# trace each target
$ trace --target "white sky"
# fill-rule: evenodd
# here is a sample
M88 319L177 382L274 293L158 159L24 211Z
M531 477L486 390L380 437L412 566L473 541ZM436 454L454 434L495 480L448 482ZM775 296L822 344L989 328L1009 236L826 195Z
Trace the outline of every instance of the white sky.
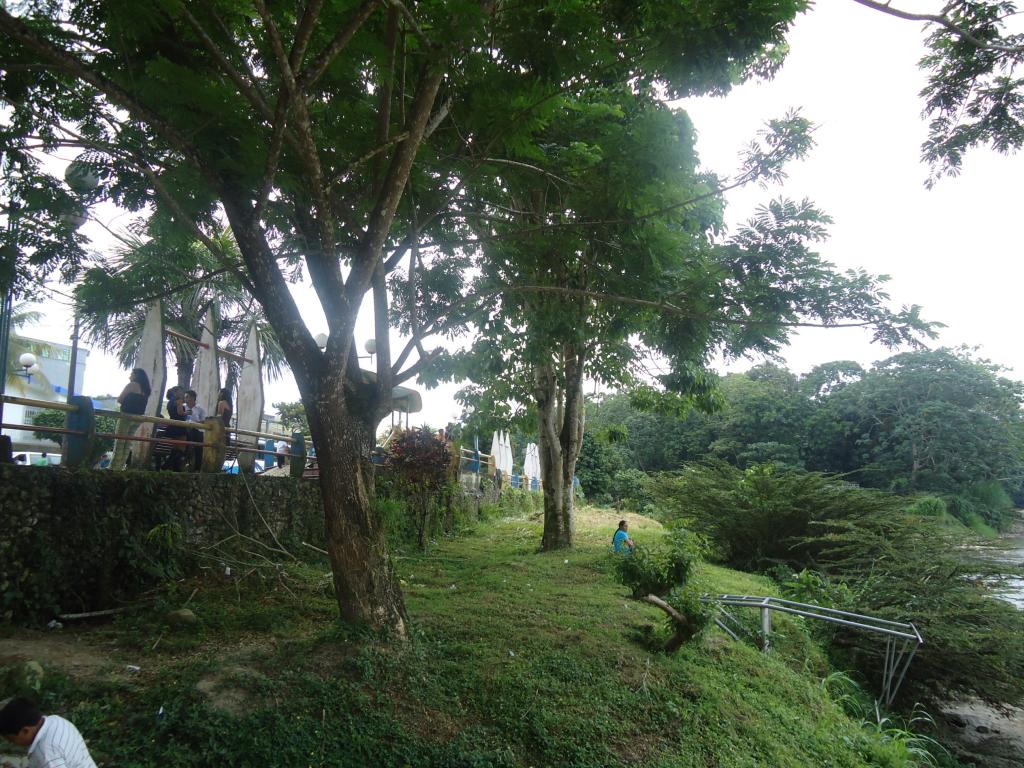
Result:
M1021 257L1024 210L1013 180L1024 178L1024 155L1005 157L983 148L967 154L961 177L945 179L929 192L922 185L928 171L918 160L926 129L918 94L925 80L916 63L923 51L921 26L882 15L847 0L820 0L817 9L799 19L790 37L791 53L782 71L772 82L743 85L726 97L685 101L699 133L698 149L704 166L723 175L735 171L738 151L766 121L798 106L817 126L817 146L807 160L793 166L782 190L753 187L729 193L727 219L732 225L747 218L757 205L781 194L795 199L810 198L835 219L830 239L819 247L823 256L843 268L859 267L893 276L888 288L894 305L921 303L926 318L946 323L936 345L980 345L982 354L1024 376L1024 353L1017 341L1017 303L1024 294L1024 261ZM865 331L851 330L801 330L785 353L788 366L799 373L830 360L852 359L867 365L892 353L871 343ZM83 391L93 396L119 391L127 377L111 356L94 349L90 352ZM456 385L423 392L424 411L411 420L439 426L457 417L460 409L451 398ZM56 302L41 306L47 319L22 331L35 337L67 343L71 325L68 310ZM291 376L265 385L267 411L273 401L299 399ZM92 223L85 228L99 251L109 246L110 237ZM311 310L306 319L314 333L326 330L322 315ZM360 345L373 334L370 313L363 312ZM310 290L296 288L301 307L318 306ZM935 3L906 0L907 10L928 11ZM753 363L742 360L729 369L744 370ZM112 218L102 209L96 213L109 223Z

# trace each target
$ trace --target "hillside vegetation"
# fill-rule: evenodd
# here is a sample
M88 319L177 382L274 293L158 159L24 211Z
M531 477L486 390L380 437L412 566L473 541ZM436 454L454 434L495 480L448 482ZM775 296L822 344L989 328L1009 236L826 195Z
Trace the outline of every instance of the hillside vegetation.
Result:
M670 657L651 650L664 621L659 610L632 600L615 579L608 545L618 515L584 509L578 521L578 547L566 553L537 554L540 522L528 517L499 517L433 545L427 553L396 558L415 632L407 645L355 632L337 623L325 563L295 563L275 578L259 581L255 574L239 582L222 576L172 585L149 610L108 623L43 635L7 628L0 654L41 657L47 672L42 688L43 710L66 714L82 729L101 764L124 766L651 766L914 766L907 744L850 720L827 695L825 656L799 623L779 619L775 652L769 656L713 630ZM697 577L708 592L770 593L769 580L705 565ZM175 629L164 624L164 612L183 605L198 587L189 604L199 622ZM659 523L631 515L631 532L640 542L661 536ZM83 654L100 662L76 665Z

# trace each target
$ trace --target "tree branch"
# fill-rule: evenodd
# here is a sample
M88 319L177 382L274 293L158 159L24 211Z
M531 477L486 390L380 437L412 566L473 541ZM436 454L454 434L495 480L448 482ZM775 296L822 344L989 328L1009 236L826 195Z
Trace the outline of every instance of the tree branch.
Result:
M179 6L183 12L187 22L199 38L203 45L229 79L238 87L240 91L249 101L266 119L271 120L273 115L268 104L254 83L249 82L231 63L225 54L210 37L202 26L183 1L179 1Z
M412 13L404 3L399 0L387 0L389 5L399 10L416 36L423 44L427 50L431 50L437 47L421 29Z
M917 21L937 24L956 34L969 43L980 49L1014 54L1024 52L1024 46L1008 46L984 41L977 37L968 30L958 25L943 14L912 13L891 7L888 3L878 2L874 0L852 0L866 7L904 20Z
M280 35L264 0L253 0L268 36L281 74L284 90L293 107L297 120L300 159L306 171L317 211L316 223L319 234L319 247L306 253L306 261L312 273L317 273L314 286L327 315L327 320L332 332L353 322L351 305L344 293L344 285L337 254L332 210L325 187L318 151L312 131L310 116L303 96L300 92Z
M383 0L366 0L356 11L349 23L339 30L326 49L311 62L308 69L301 73L298 81L300 89L305 92L319 80L334 60Z
M204 167L191 143L176 129L138 101L122 87L92 71L79 59L64 51L57 49L21 20L12 15L0 4L0 30L50 61L57 67L101 92L114 104L124 109L135 118L145 123L164 138L168 143L192 162L202 173Z
M309 0L304 10L296 30L292 48L289 57L290 66L293 72L297 72L305 55L306 48L323 5L323 0Z
M410 138L400 144L387 171L378 200L370 216L369 224L363 238L361 250L364 255L362 263L354 265L346 287L351 302L365 293L368 281L380 262L382 249L393 221L414 161L421 144L434 102L444 76L444 67L429 64L416 91L406 128Z

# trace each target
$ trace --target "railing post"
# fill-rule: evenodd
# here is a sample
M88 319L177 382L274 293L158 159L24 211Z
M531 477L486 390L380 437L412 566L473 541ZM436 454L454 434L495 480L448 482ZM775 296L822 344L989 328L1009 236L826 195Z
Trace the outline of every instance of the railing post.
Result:
M209 428L203 431L203 453L201 471L209 473L217 473L222 472L226 451L227 432L220 417L208 417L204 422Z
M766 600L763 606L760 610L762 641L762 651L767 653L770 649L770 638L772 627L771 609Z
M65 434L63 440L62 461L67 467L75 468L92 461L95 457L96 436L95 431L95 414L91 399L84 396L73 396L68 398L68 405L76 406L77 410L66 412L65 421L65 428L71 430L79 430L85 434L79 435Z
M307 450L306 452L305 436L300 432L293 432L289 451L290 475L296 478L302 478L305 469Z

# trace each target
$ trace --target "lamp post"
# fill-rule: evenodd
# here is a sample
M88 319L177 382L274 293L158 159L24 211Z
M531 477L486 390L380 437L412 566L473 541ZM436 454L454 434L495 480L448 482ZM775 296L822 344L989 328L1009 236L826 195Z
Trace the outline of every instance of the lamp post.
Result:
M26 352L19 357L18 366L19 370L15 370L15 375L25 378L30 383L32 376L39 373L41 369L36 358L32 353Z
M376 353L376 340L372 338L365 341L364 348L369 355L357 355L357 359L370 359L372 364L373 357ZM313 339L321 351L325 350L329 339L327 335L323 333L319 333Z

